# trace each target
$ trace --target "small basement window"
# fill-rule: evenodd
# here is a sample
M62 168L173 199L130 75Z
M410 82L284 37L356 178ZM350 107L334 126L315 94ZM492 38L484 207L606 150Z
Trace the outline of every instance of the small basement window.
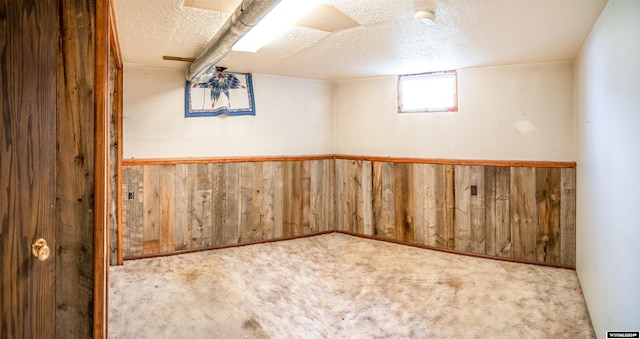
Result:
M398 79L398 113L425 112L452 112L457 111L457 74L454 70L453 71L439 72L404 75L400 75Z

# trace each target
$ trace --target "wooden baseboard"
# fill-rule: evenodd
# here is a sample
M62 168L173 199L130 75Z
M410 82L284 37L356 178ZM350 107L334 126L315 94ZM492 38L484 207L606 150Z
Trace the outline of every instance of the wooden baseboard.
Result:
M154 258L178 255L213 250L239 247L298 239L333 233L337 233L371 240L379 241L418 248L478 258L487 259L516 263L575 270L573 266L524 260L464 252L450 249L436 247L384 238L338 230L317 232L303 235L277 238L237 244L233 244L195 249L177 251L125 257L124 260L134 260Z
M479 254L459 251L451 249L435 247L431 246L407 242L392 239L360 234L346 231L337 230L333 232L366 239L386 242L396 244L414 247L424 249L466 256L485 259L490 259L509 262L535 265L549 267L568 269L575 270L575 267L566 265L525 260L503 257L501 257Z
M303 235L284 237L263 240L244 243L232 244L218 246L212 247L205 247L196 249L182 250L168 252L148 254L133 256L124 257L123 260L133 260L153 258L171 256L183 254L193 253L205 251L222 249L240 247L252 245L270 243L282 241L298 239L333 233L336 231L330 230L331 231L326 231L311 233Z

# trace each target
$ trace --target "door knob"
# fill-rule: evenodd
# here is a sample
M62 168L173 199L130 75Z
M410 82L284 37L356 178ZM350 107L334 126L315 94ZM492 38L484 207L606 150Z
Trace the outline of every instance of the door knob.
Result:
M45 240L41 238L37 240L32 244L32 254L36 257L41 261L45 261L49 258L50 254L50 249L47 244L46 240Z

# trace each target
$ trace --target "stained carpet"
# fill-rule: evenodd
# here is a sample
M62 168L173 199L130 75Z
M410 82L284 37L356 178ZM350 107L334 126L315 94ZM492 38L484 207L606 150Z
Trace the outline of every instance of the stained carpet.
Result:
M126 261L123 266L111 267L109 282L109 338L462 338L594 338L581 289L575 272L570 270L496 261L415 248L333 233L308 238L144 260Z

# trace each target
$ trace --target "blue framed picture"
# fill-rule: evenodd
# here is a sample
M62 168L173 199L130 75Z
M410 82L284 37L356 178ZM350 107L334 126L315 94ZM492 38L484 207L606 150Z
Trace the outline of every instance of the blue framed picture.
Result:
M192 117L215 116L226 114L230 116L243 115L255 115L255 109L251 74L245 73L237 73L221 71L216 71L208 81L195 83L187 81L185 91L185 117Z

